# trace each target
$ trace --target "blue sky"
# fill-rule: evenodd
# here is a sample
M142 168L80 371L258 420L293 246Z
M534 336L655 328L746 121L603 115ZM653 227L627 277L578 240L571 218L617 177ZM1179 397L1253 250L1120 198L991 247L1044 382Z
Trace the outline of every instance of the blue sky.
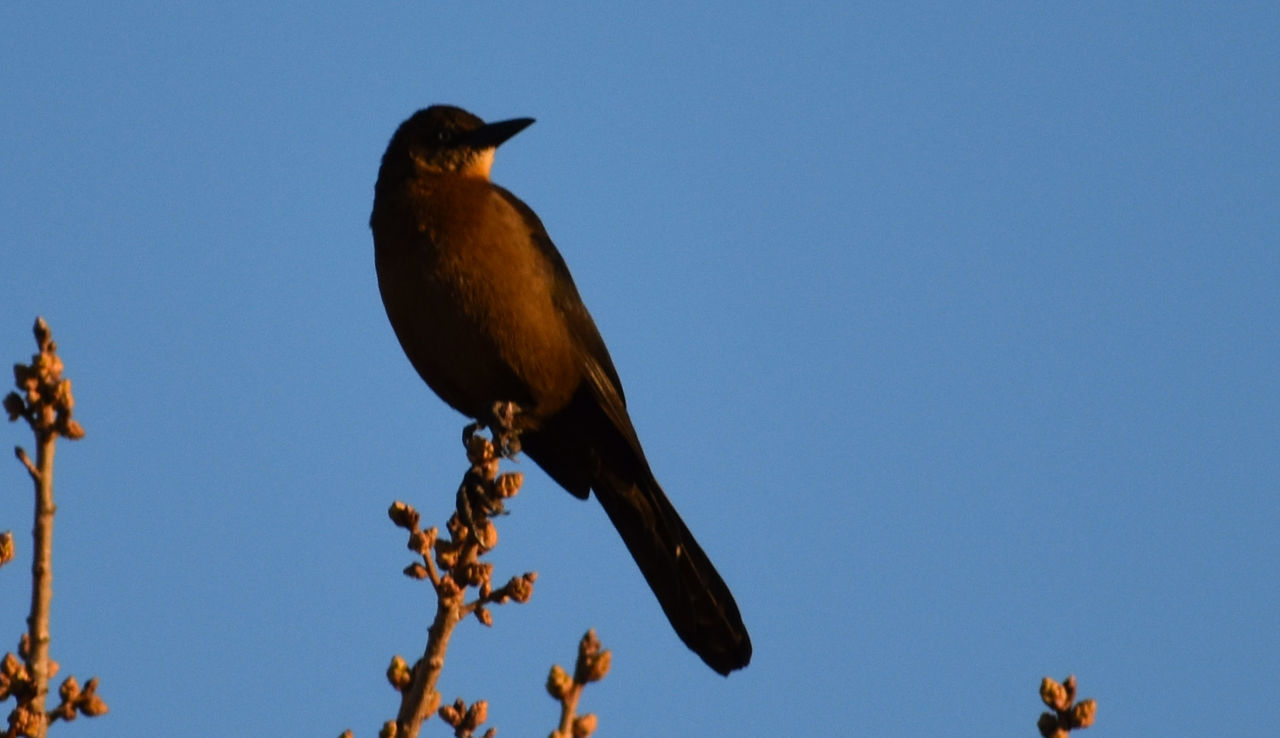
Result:
M458 417L422 386L398 347L378 298L367 221L379 157L399 121L432 102L459 104L486 118L538 118L500 152L493 175L538 211L568 262L620 369L633 417L659 478L737 595L756 647L751 667L724 680L679 644L597 504L577 502L525 461L528 479L492 557L499 573L540 572L532 603L498 610L494 629L462 625L441 683L445 697L486 698L500 735L546 735L557 713L541 686L551 662L567 663L588 626L614 651L612 674L583 698L605 735L1035 735L1038 679L1074 672L1101 709L1091 736L1246 735L1264 730L1280 662L1280 389L1280 37L1275 3L648 3L636 8L590 3L122 3L0 8L0 238L8 277L0 294L0 347L6 360L26 360L34 315L45 315L61 344L88 438L59 450L53 654L70 674L100 676L111 715L61 730L81 735L335 735L348 726L369 737L396 706L382 673L392 654L419 654L432 600L398 572L410 559L384 511L398 497L443 521L462 470ZM0 571L0 643L15 644L26 612L30 504L27 477L15 462L0 478L0 526L18 533L19 562Z

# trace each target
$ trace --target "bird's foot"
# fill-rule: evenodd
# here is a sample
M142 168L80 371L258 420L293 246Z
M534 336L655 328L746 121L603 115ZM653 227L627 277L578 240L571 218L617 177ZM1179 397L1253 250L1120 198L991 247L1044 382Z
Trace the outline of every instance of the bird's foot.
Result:
M462 434L464 447L471 448L473 437L482 430L486 429L490 430L496 455L500 458L513 458L522 450L519 438L520 430L515 426L516 419L521 411L518 404L507 400L494 403L486 414L464 427Z
M519 431L516 427L516 420L521 410L518 404L510 401L495 402L490 408L489 417L482 423L490 429L494 446L498 456L505 458L512 458L519 453L521 447L519 437Z

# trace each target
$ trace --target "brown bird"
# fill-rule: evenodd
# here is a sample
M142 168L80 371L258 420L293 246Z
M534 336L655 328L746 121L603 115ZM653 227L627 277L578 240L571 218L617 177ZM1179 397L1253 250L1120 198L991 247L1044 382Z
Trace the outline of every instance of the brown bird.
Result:
M532 123L528 117L489 124L457 107L438 105L417 112L398 127L381 161L371 219L379 286L388 317L409 360L428 385L448 404L470 418L489 420L497 402L512 402L520 409L515 419L523 450L561 486L581 499L593 490L643 574L679 637L714 670L725 675L750 663L751 644L733 596L656 481L628 415L620 380L604 343L577 290L566 265L536 214L512 193L488 180L496 147Z

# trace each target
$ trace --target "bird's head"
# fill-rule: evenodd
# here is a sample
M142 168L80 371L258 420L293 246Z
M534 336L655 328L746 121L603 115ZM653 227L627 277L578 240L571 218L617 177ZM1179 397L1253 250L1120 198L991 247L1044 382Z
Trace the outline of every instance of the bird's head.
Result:
M410 162L418 172L451 173L488 179L496 148L535 121L531 118L519 118L486 124L478 117L460 108L444 105L435 105L417 112L403 123L394 135L384 158L384 166L391 157L406 163Z

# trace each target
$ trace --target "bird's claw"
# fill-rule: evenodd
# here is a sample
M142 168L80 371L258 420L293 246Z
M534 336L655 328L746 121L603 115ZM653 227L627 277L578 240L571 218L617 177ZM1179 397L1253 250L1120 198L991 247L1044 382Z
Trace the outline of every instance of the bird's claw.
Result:
M510 401L498 401L491 406L488 418L484 424L490 429L496 453L502 458L512 458L520 452L521 447L519 437L519 431L516 427L516 419L522 410L519 405Z

